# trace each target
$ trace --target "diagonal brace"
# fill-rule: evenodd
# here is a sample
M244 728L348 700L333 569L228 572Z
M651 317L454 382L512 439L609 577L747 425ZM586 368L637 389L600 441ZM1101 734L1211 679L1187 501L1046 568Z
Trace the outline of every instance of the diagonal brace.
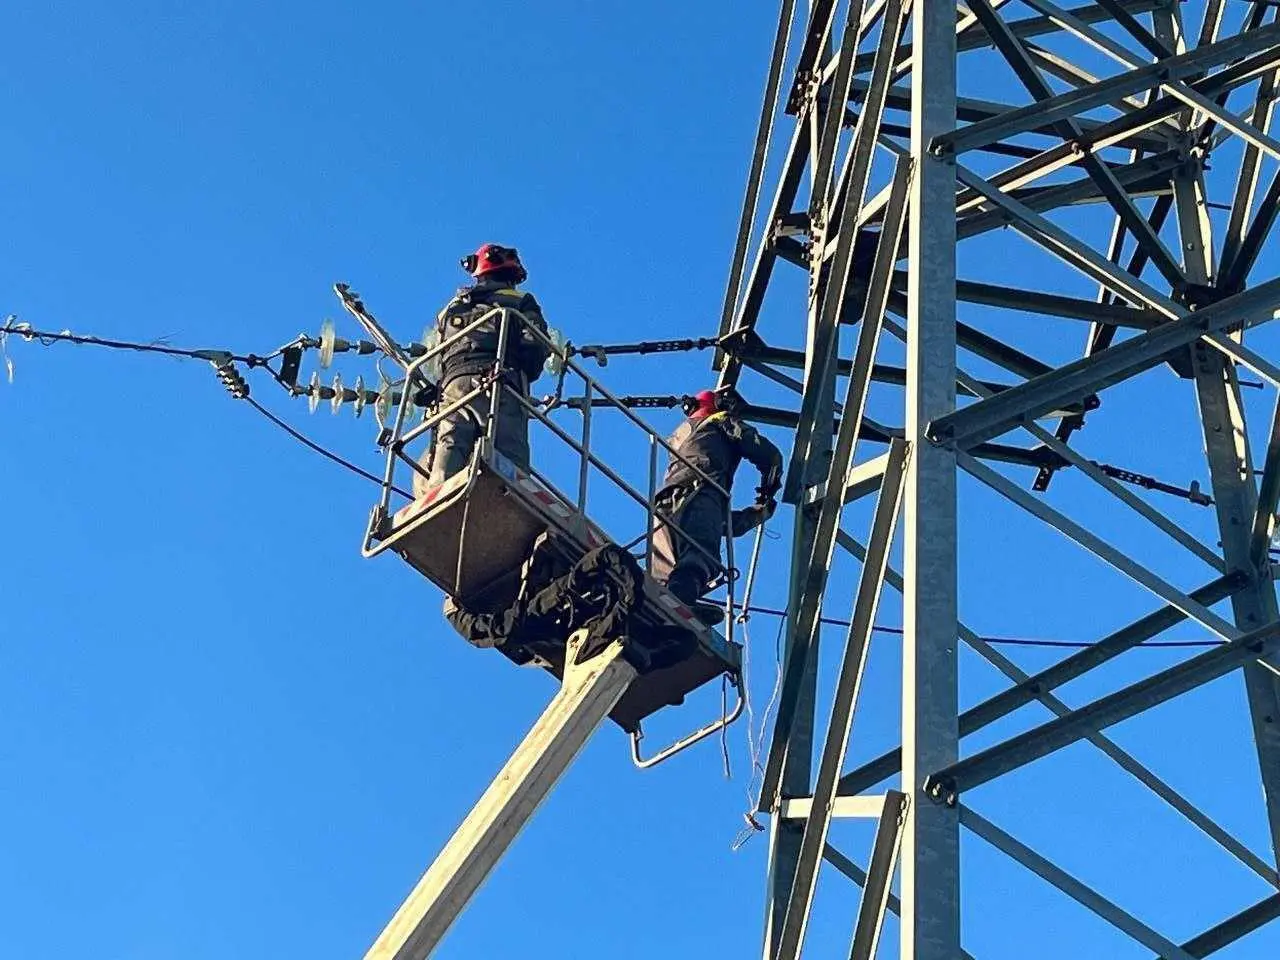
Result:
M1280 647L1280 626L1279 622L1262 627L1100 699L1065 716L1032 729L937 772L927 779L930 796L939 801L954 802L960 792L980 785L1082 739L1091 733L1113 725L1223 676L1250 661L1270 654Z
M779 960L799 960L816 889L819 866L828 835L839 775L846 757L875 618L901 504L907 454L907 442L896 438L890 445L889 457L868 543L868 555L861 572L839 672L829 726L822 753L809 816L805 821L794 877L775 958ZM884 816L890 814L891 801L886 799ZM901 809L891 811L894 818L900 815Z
M1024 420L1029 420L1093 394L1162 363L1170 354L1195 342L1206 333L1221 332L1236 327L1248 328L1273 319L1280 302L1280 279L1275 279L1134 337L938 419L929 425L928 438L963 449L1002 434Z

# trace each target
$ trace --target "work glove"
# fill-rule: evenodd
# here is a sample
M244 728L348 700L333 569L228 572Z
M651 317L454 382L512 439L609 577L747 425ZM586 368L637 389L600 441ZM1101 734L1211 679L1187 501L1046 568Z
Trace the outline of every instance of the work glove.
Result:
M777 466L770 469L768 473L763 476L761 486L757 488L758 497L756 502L761 503L774 497L781 487L781 466Z
M416 406L425 408L434 405L439 398L439 393L438 386L433 383L427 383L418 388L415 392L413 398L413 402Z

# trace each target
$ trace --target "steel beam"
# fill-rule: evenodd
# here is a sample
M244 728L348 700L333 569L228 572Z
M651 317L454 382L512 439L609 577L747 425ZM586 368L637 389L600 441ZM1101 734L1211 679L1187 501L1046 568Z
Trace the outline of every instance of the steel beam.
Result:
M995 142L1042 125L1080 115L1166 82L1186 79L1215 66L1269 49L1280 42L1280 25L1273 24L1137 68L1099 82L1091 86L1068 92L1009 112L987 121L981 121L937 137L930 146L942 151L957 153L972 149L979 144Z
M1258 502L1251 525L1248 559L1251 568L1265 569L1276 512L1280 505L1280 397L1278 397L1274 409L1258 496Z
M769 365L791 369L804 369L805 355L800 351L774 347L765 344L757 338L756 342L738 352L742 355ZM906 385L906 367L880 363L874 363L871 370L871 381L900 386ZM836 365L837 376L848 377L853 368L853 360L849 358L838 358ZM981 386L993 393L1009 388L1011 384L983 380ZM905 288L905 272L900 272L903 287ZM1124 308L1117 308L1117 311L1137 312ZM1130 326L1128 322L1122 322L1121 326ZM900 274L895 272L895 279ZM1142 329L1149 328L1145 324ZM974 293L975 297L982 294Z
M872 796L837 796L832 798L829 807L831 817L840 819L847 818L861 818L878 819L884 811L885 795ZM807 820L813 811L814 797L798 797L783 800L778 809L778 815L784 819L797 820Z
M760 809L766 812L778 804L781 773L803 674L820 630L820 613L836 543L835 538L844 499L836 495L822 500L813 519L813 547L801 569L801 590L795 612L795 643L786 663L770 747L762 778ZM906 221L908 189L911 181L910 162L901 160L895 174L896 190L886 217L886 226L873 268L872 288L868 295L854 359L854 367L847 382L838 433L825 478L828 490L839 490L846 485L869 388L870 370L876 351L897 241ZM831 436L825 431L816 431L824 434L829 444Z
M968 829L1060 890L1138 942L1159 953L1166 960L1195 960L1190 954L1078 880L968 807L962 807L960 815L961 823Z
M859 886L865 888L868 881L867 872L851 859L834 847L828 844L824 850L824 858L842 874ZM888 912L900 917L901 905L897 896L889 892L886 901L886 907ZM962 949L959 954L960 960L976 960L973 956Z
M868 558L864 563L856 591L853 610L837 680L828 731L822 751L809 817L805 820L797 867L776 954L777 960L799 960L816 889L821 855L827 841L838 780L848 749L857 702L881 592L881 586L898 518L907 453L905 441L897 440L890 446L888 463L868 542ZM890 800L885 803L885 815L891 814L896 823L902 803L895 804ZM887 888L887 878L880 878Z
M1103 322L1095 322L1091 327L1084 354L1088 357L1110 346L1117 332L1117 326ZM1117 216L1114 221L1108 256L1109 261L1118 265L1122 258L1126 232L1123 224ZM1172 195L1166 195L1157 199L1148 218L1153 228L1158 231L1162 228L1173 205ZM1064 443L1069 441L1076 429L1083 427L1083 419L1065 418L1059 422L1054 436ZM1146 264L1145 253L1139 248L1131 256L1125 269L1132 275L1140 276ZM1038 492L1046 491L1054 473L1053 469L1040 470L1031 488ZM1116 305L1117 299L1104 284L1099 284L1097 300L1101 304Z
M1102 163L1093 152L1086 151L1081 154L1080 162L1090 178L1124 221L1129 231L1148 253L1157 269L1175 286L1186 280L1175 257L1149 225L1109 168ZM968 0L969 6L992 38L994 43L1033 98L1042 103L1052 98L1052 90L1030 58L1025 48L995 11L988 0ZM1078 142L1083 132L1072 116L1055 121L1063 139L1068 142Z
M1001 116L1018 107L1013 104L969 97L957 97L957 119L966 122L976 122ZM1117 145L1127 147L1140 147L1156 153L1169 149L1169 138L1161 133L1141 132L1128 139L1123 140ZM905 87L892 87L889 92L886 104L888 110L910 112L910 89ZM1104 121L1081 117L1078 121L1086 134L1104 125ZM1028 135L1056 136L1051 123L1028 131ZM860 92L866 88L866 81L856 79L853 86L854 92ZM1033 154L1039 155L1041 150L1033 150ZM1134 108L1141 107L1136 102Z
M798 864L802 832L796 823L777 816L770 818L767 885L762 956L770 960L777 949L786 907ZM810 795L817 670L816 655L798 673L798 691L780 776L781 792L791 796ZM817 422L831 422L834 417L835 376L827 363L818 361L823 342L814 303L820 301L825 281L819 264L812 273L811 305L806 318L806 362L802 392L817 398L812 415ZM810 16L787 111L798 110L802 86L809 83L816 69L820 53L827 48L835 4L830 0L810 0ZM800 515L794 527L788 610L795 612L803 595L803 565L814 546L814 525L808 517ZM809 443L811 459L804 465L803 486L823 478L831 448L831 433L817 430ZM801 115L796 127L793 155L807 160L813 151L810 134L816 134L816 118ZM765 229L772 232L778 217L791 212L800 183L799 171L789 165L785 170L794 176L780 184L778 200L785 200L786 210L779 208ZM788 666L806 658L797 656L798 626L792 612L785 622L784 674ZM751 313L740 313L738 328L754 329L767 280L766 275ZM721 372L720 385L735 383L740 367L732 359ZM813 107L819 102L816 97L806 101Z
M1192 344L1206 333L1225 331L1233 327L1248 328L1272 319L1280 303L1280 279L1276 279L1164 324L1128 340L939 419L930 425L928 437L936 443L946 443L962 448L998 436L1025 419L1033 419L1158 365L1173 353Z
M1034 495L1020 488L994 470L966 454L958 454L959 465L967 472L1044 522L1048 524L1139 584L1185 613L1225 639L1234 639L1240 632L1230 623L1170 584L1130 557Z
M990 46L991 40L973 15L958 18L957 52L964 52L976 50ZM1044 16L1035 16L1009 21L1009 26L1015 35L1024 39L1056 32L1060 27ZM1112 14L1096 4L1088 4L1071 8L1070 12L1084 22L1097 23L1112 19ZM1164 0L1132 0L1121 5L1131 13L1136 14L1147 12L1159 6ZM910 63L913 47L907 44L898 49L898 63ZM865 61L859 60L858 68L865 71Z
M1270 922L1280 917L1280 894L1274 894L1207 930L1203 933L1183 943L1181 947L1189 955L1196 958L1204 958L1236 942ZM1158 956L1155 960L1164 960Z
M1275 870L1141 763L1100 732L1094 732L1085 737L1088 741L1229 853L1269 884L1280 887L1280 878ZM1037 684L1035 680L986 641L962 624L957 624L959 639L1016 684L1015 688L1031 695L1025 702L1038 701L1057 717L1066 717L1071 711L1067 705ZM841 792L865 788L858 785L868 777L868 765L842 779ZM872 771L876 776L867 785L874 785L900 770L901 751L891 753L893 769ZM865 557L865 549L847 534L840 532L840 545L858 559ZM886 572L886 582L900 592L904 586L899 575L890 567ZM1232 590L1239 587L1238 579L1232 576ZM1207 595L1201 598L1205 602L1212 602ZM1086 657L1092 650L1081 651ZM1088 671L1086 666L1076 676Z
M1185 110L1185 104L1175 97L1155 98L1150 104L1092 128L1084 129L1077 141L1060 143L1027 160L989 178L990 184L1003 190L1012 190L1033 182L1067 166L1077 164L1085 151L1097 152L1107 147L1124 145L1132 142L1131 138L1145 129L1168 122L1170 117ZM1280 64L1280 49L1266 49L1217 73L1191 83L1191 88L1206 96L1223 96L1236 87L1274 71ZM958 210L967 212L978 200L970 193L962 193L958 198Z
M915 165L909 231L907 342L906 437L912 447L904 499L904 633L902 665L903 790L910 798L902 844L900 882L902 914L900 949L903 960L952 960L960 954L960 894L959 823L955 809L924 802L923 775L953 762L958 755L957 594L956 462L952 450L926 442L927 424L947 415L955 407L956 299L955 169L950 159L931 152L932 141L954 127L956 112L956 41L954 5L944 0L917 0L913 16L912 135L909 148Z
M1188 616L1176 606L1168 605L1123 627L1054 665L1028 677L962 713L958 721L960 736L968 736L1036 701L1044 694L1062 686L1185 621ZM857 794L885 780L900 771L901 751L897 749L887 752L842 777L839 788L842 795ZM1236 573L1221 577L1191 593L1190 597L1200 604L1211 605L1228 596L1247 581L1243 574Z
M744 199L726 289L720 324L721 336L731 329L739 295L762 183L774 126L774 118L781 90L781 81L795 10L795 0L782 0L774 42Z
M732 331L754 329L777 257L773 236L775 226L783 216L790 213L798 191L809 154L809 140L803 123L796 123L783 165L783 169L768 213L764 219L764 235L757 249L750 274L731 327L727 329L722 325L719 336L724 337ZM741 368L740 362L720 351L717 355L721 368L718 386L736 384Z
M1245 149L1232 201L1228 225L1222 248L1221 263L1224 274L1231 274L1234 261L1245 239L1247 228L1247 220L1253 208L1262 166L1260 149L1256 145L1248 144ZM1253 124L1264 132L1270 132L1276 99L1277 73L1265 75L1256 96L1252 117Z
M1150 329L1156 324L1149 312L1118 304L1104 304L1072 297L987 283L961 280L957 282L957 299L966 302L1043 316L1052 316L1142 330ZM895 275L895 289L905 289L906 273L900 270ZM1048 371L1041 369L1031 376Z
M1134 304L1171 317L1181 316L1178 306L1142 280L1126 273L1069 232L1050 221L963 167L958 167L957 179L1003 211L1010 226L1089 278L1105 285L1114 293ZM1185 277L1179 268L1175 286L1185 286ZM1148 246L1141 247L1149 260L1153 250ZM1126 219L1125 226L1131 231L1131 221ZM1144 220L1148 232L1152 227Z
M1241 398L1234 371L1219 353L1198 345L1193 354L1197 389L1220 537L1227 563L1243 568L1249 564L1252 530L1255 523L1258 501ZM1280 665L1280 658L1272 658L1272 670L1255 662L1245 662L1244 674L1261 780L1265 794L1274 856L1280 863L1280 680L1273 668ZM1258 576L1245 588L1231 596L1235 621L1246 629L1267 624L1275 626L1280 619L1274 584L1269 577Z
M892 53L901 31L906 5L903 0L887 0L885 22L874 63L865 112L860 117L848 154L846 178L835 246L819 310L817 352L813 361L819 365L814 383L826 388L837 354L839 324L851 305L850 293L854 284L855 252L859 235L858 218L865 197L886 92L888 88ZM815 238L822 244L828 239L828 217L833 216L836 198L828 193L827 178L839 131L839 123L825 131L814 179L814 195L810 205L811 220L819 224ZM795 436L784 499L793 503L800 499L799 475L802 462L808 457L817 396L809 389L802 397L801 416ZM856 24L860 16L861 4L853 3L848 13L852 25L846 29L841 54L850 70L857 37ZM886 292L897 249L897 233L891 234L895 242L884 254L889 258L882 281ZM910 173L905 163L899 163L903 179ZM905 210L905 183L899 192ZM821 265L814 263L813 270L821 271Z
M1126 163L1114 163L1105 165L1116 180L1132 195L1149 191L1159 184L1163 190L1168 191L1169 175L1186 160L1178 150L1164 150L1151 156ZM1066 206L1105 199L1095 180L1086 176L1064 184L1039 187L1027 187L1004 191L1032 212L1043 213ZM1008 225L1008 214L996 208L988 212L966 215L957 226L959 239L967 239Z
M928 779L934 799L950 801L963 792L1034 761L1083 738L1092 732L1106 728L1214 680L1256 659L1269 656L1280 647L1280 623L1273 623L1250 632L1056 719L937 771Z
M878 824L862 899L860 903L850 950L850 960L874 960L883 926L883 921L890 895L890 886L900 846L903 822L910 801L906 794L891 790L886 798L885 808Z

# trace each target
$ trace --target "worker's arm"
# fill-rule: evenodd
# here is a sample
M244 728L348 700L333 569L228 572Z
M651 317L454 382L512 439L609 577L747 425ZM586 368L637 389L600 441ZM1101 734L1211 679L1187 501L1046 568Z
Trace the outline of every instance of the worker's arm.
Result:
M737 422L737 441L742 456L758 469L761 475L761 484L758 490L758 502L763 502L774 497L781 486L783 458L778 448L749 424Z
M532 294L526 292L519 308L528 325L521 328L518 356L518 364L531 382L537 379L551 351L546 342L532 332L530 328L534 328L545 337L549 331L539 303Z
M739 537L753 530L772 516L776 509L776 500L770 498L763 502L758 502L747 508L732 511L730 521L730 530L733 537Z
M741 455L761 472L761 484L757 489L757 500L752 506L739 510L732 511L730 519L730 535L736 537L744 535L769 519L776 510L777 504L774 498L781 484L782 456L778 448L751 426L735 419L730 419L726 426L726 431L736 444Z

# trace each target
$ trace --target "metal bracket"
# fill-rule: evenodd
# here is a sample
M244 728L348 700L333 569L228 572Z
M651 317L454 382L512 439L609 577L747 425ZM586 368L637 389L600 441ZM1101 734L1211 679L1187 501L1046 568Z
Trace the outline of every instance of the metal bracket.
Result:
M737 675L731 675L731 679L737 694L737 700L733 710L672 744L650 758L642 758L640 751L640 744L643 739L643 731L639 726L630 734L633 764L640 769L648 769L670 758L712 735L729 726L741 716L746 704L746 694L743 689L741 677Z

